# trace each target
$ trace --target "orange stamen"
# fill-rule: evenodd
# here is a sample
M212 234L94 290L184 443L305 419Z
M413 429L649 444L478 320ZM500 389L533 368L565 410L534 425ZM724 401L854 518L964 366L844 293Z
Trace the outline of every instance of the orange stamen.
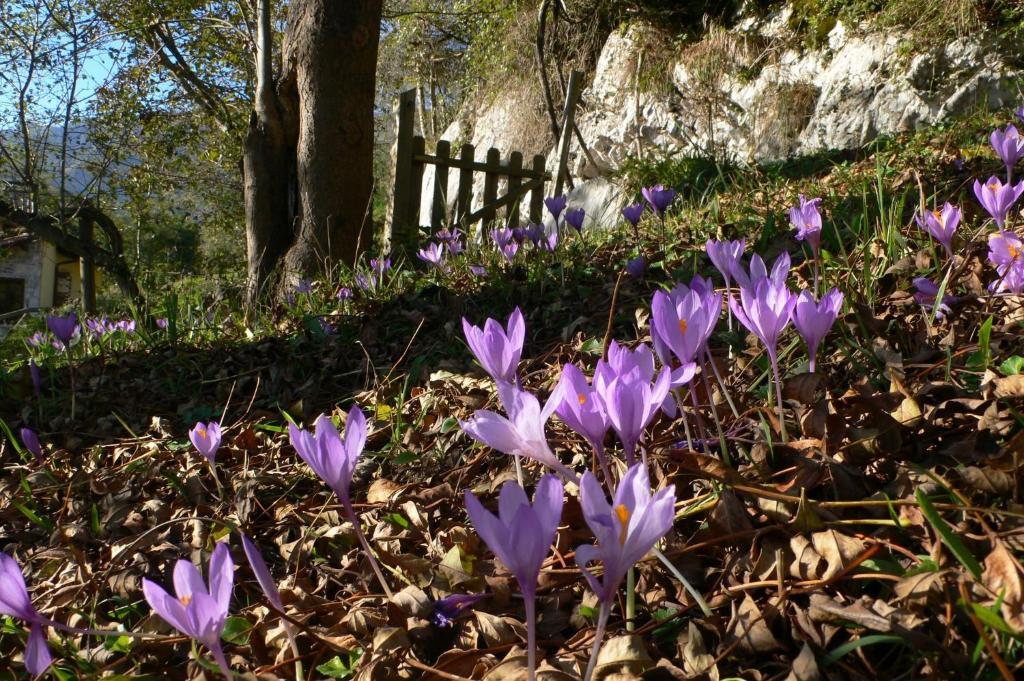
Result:
M189 594L180 597L179 600L184 606L188 606L192 600L192 596Z
M619 538L620 545L624 545L627 536L627 532L630 516L630 511L622 503L613 508L620 522L621 526Z
M581 406L585 404L587 400L586 396L584 394L580 393L579 395L578 393L578 402Z
M684 319L680 319L679 322L679 328L681 333L684 334L686 333L688 326L687 321Z

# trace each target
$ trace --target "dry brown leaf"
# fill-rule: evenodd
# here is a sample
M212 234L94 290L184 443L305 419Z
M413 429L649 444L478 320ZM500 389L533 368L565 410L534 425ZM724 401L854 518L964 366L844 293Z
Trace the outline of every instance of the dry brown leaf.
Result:
M781 649L780 643L776 640L764 618L761 610L749 594L745 593L728 628L729 632L739 640L738 649L750 653L763 653Z
M404 488L404 486L384 478L376 478L371 484L367 492L367 502L371 504L386 504L391 502Z
M484 647L494 647L518 641L519 638L515 630L505 618L474 609L473 613L481 640L480 644Z
M999 398L1016 397L1024 396L1024 375L1017 374L1005 377L993 379L995 397Z
M998 539L994 539L995 545L993 550L986 558L984 562L983 582L997 597L1002 599L1002 606L1001 611L1006 622L1019 631L1024 629L1024 594L1022 590L1021 578L1018 566L1004 542Z
M634 675L638 675L653 665L654 661L648 653L642 638L636 635L624 635L609 639L602 644L598 657L593 676L594 680L607 679L613 676L625 673Z
M821 678L820 673L814 653L808 644L804 643L800 653L793 662L791 672L787 677L786 681L817 681Z
M865 546L862 541L842 534L833 530L826 530L812 534L811 540L815 550L827 563L827 567L820 578L827 580L838 574L849 565L853 563L854 559L864 551Z

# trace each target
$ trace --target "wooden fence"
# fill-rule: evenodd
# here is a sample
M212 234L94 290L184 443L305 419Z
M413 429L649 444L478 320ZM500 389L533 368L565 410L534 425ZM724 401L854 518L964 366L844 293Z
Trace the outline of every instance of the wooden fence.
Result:
M390 235L393 242L412 244L419 240L421 199L424 191L430 191L430 227L432 231L445 226L456 226L468 233L476 223L486 224L496 220L500 210L507 225L520 225L520 203L529 194L528 221L538 223L542 221L544 196L561 194L565 176L574 112L582 84L582 74L574 71L570 76L558 152L558 167L554 177L545 168L546 161L544 155L535 155L526 166L522 152L512 150L504 160L497 148L487 148L482 161L477 158L478 151L472 144L463 144L453 157L451 142L438 140L433 154L427 154L425 138L415 134L416 90L407 90L401 94L396 108L397 134L390 226ZM474 173L484 173L482 205L472 210ZM458 173L453 211L449 212L448 189L451 172ZM435 167L433 186L424 188L423 178L427 164ZM547 186L553 179L555 188L546 195ZM499 196L501 181L505 180L505 192Z

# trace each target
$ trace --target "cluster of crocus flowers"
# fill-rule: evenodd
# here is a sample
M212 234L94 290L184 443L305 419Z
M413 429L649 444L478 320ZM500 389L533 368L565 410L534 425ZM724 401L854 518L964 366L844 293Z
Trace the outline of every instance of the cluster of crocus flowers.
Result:
M116 321L112 321L107 316L96 318L90 318L85 321L85 326L93 340L98 341L109 335L117 332L121 332L125 334L133 334L136 330L136 322L132 319L124 319Z
M209 586L204 582L198 569L188 560L179 560L175 566L173 578L175 596L171 596L165 589L149 579L143 579L143 593L147 602L160 617L177 630L208 648L225 678L233 678L221 645L221 636L228 616L234 576L234 566L227 544L219 542L210 557L208 573Z
M350 487L355 466L365 446L368 430L366 418L359 406L354 404L348 413L343 439L329 416L321 415L314 424L314 432L309 432L290 423L289 432L290 442L303 461L326 483L337 496L354 527L357 538L385 594L390 598L391 591L362 530L360 522L351 502Z

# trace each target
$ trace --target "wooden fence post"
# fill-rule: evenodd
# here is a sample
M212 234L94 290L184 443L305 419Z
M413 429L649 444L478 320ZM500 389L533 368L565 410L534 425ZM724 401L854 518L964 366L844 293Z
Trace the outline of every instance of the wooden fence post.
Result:
M500 153L498 149L492 147L487 151L485 165L485 177L483 199L484 212L482 216L482 229L485 229L487 223L492 222L496 216L496 211L493 205L497 198L497 188L499 176L501 170L500 163Z
M431 227L433 231L438 230L445 222L448 216L447 203L449 168L449 161L451 146L450 142L446 140L438 140L436 148L437 163L434 164L435 173L431 211Z
M468 143L461 146L460 157L461 166L459 170L459 179L457 191L455 222L467 232L467 240L469 225L464 225L464 221L471 211L473 176L472 166L474 162L475 150L473 145Z
M401 93L395 110L396 122L396 141L394 179L390 225L388 232L388 240L393 245L397 243L411 243L415 241L415 220L408 219L413 215L410 202L410 193L412 188L413 146L416 95L415 90L410 89Z
M583 72L573 70L568 81L565 107L563 115L562 126L558 149L558 164L555 176L555 186L553 196L562 194L564 180L568 177L567 169L568 155L574 127L575 110L582 87Z
M544 183L546 160L544 156L538 154L533 157L532 167L534 178L542 180L541 184L531 191L530 198L529 221L538 225L542 222L543 216Z
M415 136L412 141L411 187L409 192L408 221L408 240L403 245L409 246L414 253L419 237L420 206L423 186L423 179L425 164L415 158L425 155L425 139L421 136Z
M508 194L514 196L517 194L522 183L522 178L521 174L523 158L522 152L514 151L509 155L509 167L510 173L508 177L507 190ZM511 227L515 227L519 226L520 216L520 201L521 197L518 197L508 206L506 223Z

